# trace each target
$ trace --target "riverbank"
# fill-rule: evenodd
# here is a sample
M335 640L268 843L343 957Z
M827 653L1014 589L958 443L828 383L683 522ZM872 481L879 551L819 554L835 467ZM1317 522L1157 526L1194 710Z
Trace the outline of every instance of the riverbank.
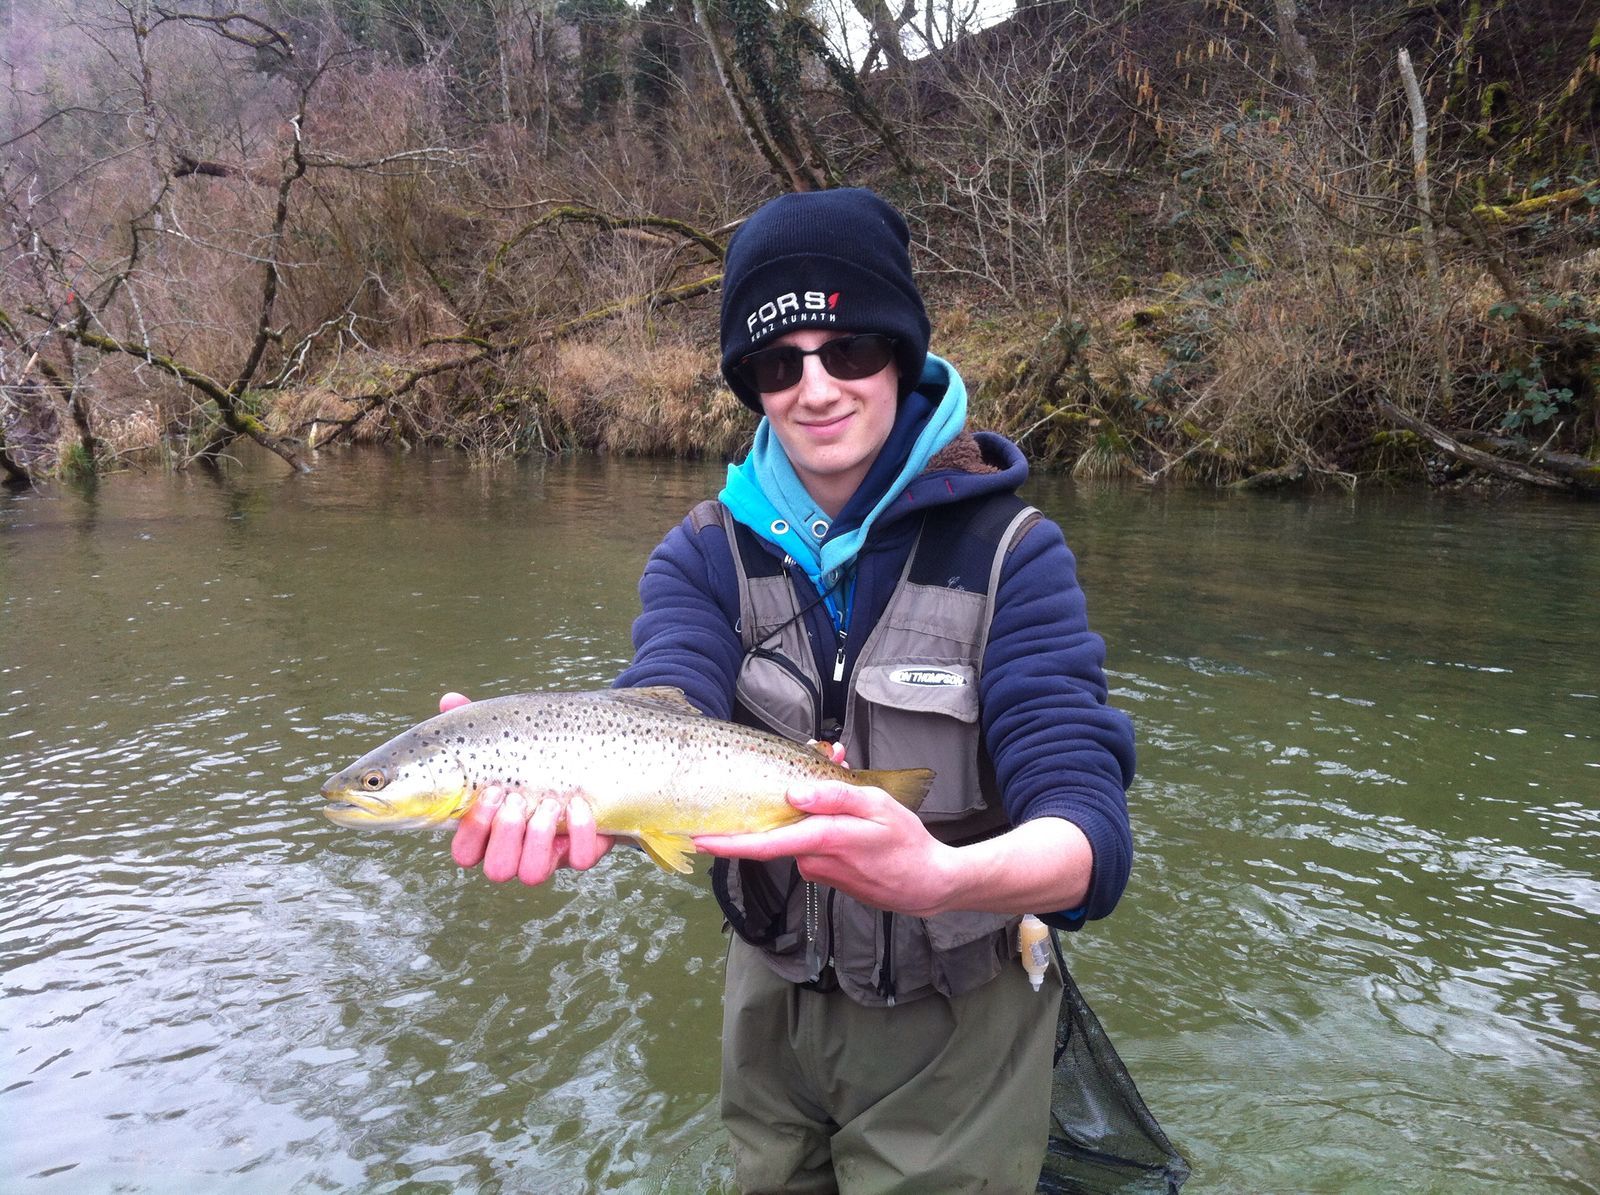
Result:
M1190 278L1173 273L1139 283L1119 279L1126 292L1076 295L1070 308L1018 310L980 291L934 280L929 287L934 349L957 364L971 389L971 421L1016 439L1038 468L1095 476L1244 487L1527 484L1600 491L1594 348L1600 311L1600 248L1549 258L1537 272L1532 333L1491 273L1455 270L1450 308L1442 320L1417 301L1415 282L1394 271L1395 257L1350 248L1316 273L1246 266ZM614 319L541 350L507 354L486 367L451 369L376 403L360 396L449 362L456 348L344 354L309 384L261 395L255 410L266 430L290 444L315 447L341 441L455 447L482 461L573 453L735 458L747 447L754 423L716 372L716 294L648 318ZM215 429L215 419L178 436L161 397L105 405L95 426L107 460L178 467ZM79 465L65 420L12 434L13 447L33 444L36 462L63 446L56 470L70 475ZM46 443L51 429L65 446Z
M219 468L242 437L305 469L307 446L355 439L455 446L482 460L579 452L735 456L750 424L713 371L722 256L737 222L773 193L843 185L871 185L905 212L940 351L960 366L973 394L973 421L1012 434L1042 468L1214 485L1350 487L1376 480L1600 491L1600 25L1569 5L1511 9L1502 1L1341 17L1276 5L1271 25L1234 6L1183 0L1174 8L1026 5L997 25L949 30L912 57L882 28L866 57L827 42L849 32L740 9L724 29L676 11L559 16L550 30L501 29L493 5L456 11L464 37L417 44L388 26L286 21L246 54L227 28L175 19L94 36L68 15L10 29L17 186L0 194L12 240L0 282L0 477L15 483L109 470L132 458ZM182 84L184 63L209 55L238 95L238 137L207 138L217 120ZM110 80L153 47L140 131L93 117ZM624 53L638 68L628 81L605 63ZM73 79L65 92L27 85L33 77Z
M1037 467L1081 475L1265 488L1410 483L1448 486L1508 483L1600 492L1595 336L1600 315L1600 249L1547 261L1538 278L1532 333L1489 272L1454 271L1449 310L1439 317L1417 300L1415 282L1394 273L1395 255L1349 250L1318 274L1245 267L1194 278L1171 274L1128 288L1126 296L1079 297L1069 310L1017 310L950 286L930 287L934 348L960 368L971 392L971 421L1016 439ZM523 371L503 369L462 389L420 388L408 397L368 408L338 396L353 384L337 376L273 401L264 416L275 433L314 444L340 439L393 443L442 442L482 459L569 452L736 458L748 444L754 423L718 376L714 297L653 321L614 324L560 346Z

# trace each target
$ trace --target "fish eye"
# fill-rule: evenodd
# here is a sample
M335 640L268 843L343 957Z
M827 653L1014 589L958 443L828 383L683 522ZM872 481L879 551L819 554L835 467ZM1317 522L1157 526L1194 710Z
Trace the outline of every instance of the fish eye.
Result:
M374 768L366 771L361 775L358 782L363 789L369 791L375 791L380 790L386 786L388 779L381 769Z

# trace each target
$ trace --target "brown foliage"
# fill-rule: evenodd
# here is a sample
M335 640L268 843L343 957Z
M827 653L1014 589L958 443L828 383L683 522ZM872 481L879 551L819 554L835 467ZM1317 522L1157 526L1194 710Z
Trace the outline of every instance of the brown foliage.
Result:
M940 29L931 12L900 24L939 48L911 60L878 42L882 67L847 86L813 50L790 86L806 120L795 133L847 181L875 184L908 211L940 334L935 347L967 372L975 417L1016 435L1038 460L1159 477L1190 473L1225 479L1285 468L1339 480L1421 458L1394 452L1377 400L1456 428L1546 439L1552 451L1585 452L1595 443L1595 274L1580 255L1593 235L1596 67L1573 41L1572 13L1548 3L1529 10L1545 51L1494 2L1463 12L1281 4L1260 13L1213 0L1133 7L1078 0L1030 7L989 30ZM13 239L0 271L2 382L36 353L71 442L99 424L114 459L140 434L165 441L176 464L262 413L280 439L433 438L487 457L530 451L737 453L752 423L714 377L717 244L777 183L738 126L685 7L651 6L652 45L676 47L647 107L607 102L605 122L583 107L593 65L576 57L578 30L533 3L443 8L446 33L358 48L327 19L289 26L295 51L246 45L213 22L156 22L137 53L116 6L63 21L14 22L13 157L0 183ZM1441 283L1430 286L1421 262L1407 119L1392 64L1398 46L1411 47L1436 129L1428 163L1440 195ZM646 24L624 14L605 27L624 63ZM1289 25L1305 37L1293 63L1279 53ZM1554 165L1581 173L1562 187Z

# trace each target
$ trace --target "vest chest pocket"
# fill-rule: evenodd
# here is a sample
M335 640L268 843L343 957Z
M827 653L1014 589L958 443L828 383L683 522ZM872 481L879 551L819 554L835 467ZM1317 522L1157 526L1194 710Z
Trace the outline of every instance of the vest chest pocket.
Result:
M792 740L803 742L815 735L820 715L820 701L817 686L793 663L779 652L757 647L746 656L737 678L736 696L739 703L772 731Z
M867 758L874 769L927 767L936 771L935 781L919 812L925 822L949 821L985 807L978 776L979 703L976 670L969 663L926 661L871 665L859 669L855 685L857 699L855 738L867 744Z

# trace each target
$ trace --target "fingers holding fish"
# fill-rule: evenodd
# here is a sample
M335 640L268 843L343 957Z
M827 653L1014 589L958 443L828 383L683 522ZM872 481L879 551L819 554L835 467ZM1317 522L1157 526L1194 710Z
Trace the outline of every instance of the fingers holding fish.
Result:
M471 805L461 819L452 840L451 850L454 861L463 868L473 868L483 861L493 824L506 795L506 790L496 785L485 789Z
M471 699L465 695L454 691L449 691L442 695L439 702L439 710L441 714L449 712L464 705L471 703Z
M513 874L525 885L536 886L547 881L564 862L567 844L566 836L559 833L562 819L562 803L552 796L535 794L529 797L526 804L528 814L517 849L516 864ZM496 875L490 875L486 859L485 874L491 879L497 879Z
M528 793L491 785L480 795L462 819L452 841L452 858L465 869L482 865L485 877L498 884L514 879L531 886L544 883L562 866L584 871L593 867L613 845L613 838L598 832L592 806L581 796L550 793Z
M523 836L515 875L523 883L531 886L544 883L562 866L584 871L590 869L611 845L611 839L597 833L591 805L580 795L544 794L528 797L530 811Z
M575 797L568 803L566 819L567 823L567 865L575 870L586 871L595 865L611 847L614 839L598 832L594 812L589 802L581 797Z
M486 877L497 883L505 882L517 874L527 815L527 803L522 793L499 786L491 786L484 789L463 816L452 839L451 856L459 866L470 869L481 864Z
M482 864L484 876L494 883L503 883L522 876L522 857L530 827L530 805L527 797L522 792L510 791L500 805L491 824Z
M561 852L557 832L561 814L560 804L548 795L509 792L492 821L483 860L483 871L486 878L495 883L504 883L514 878L527 885L534 886L547 881L559 865Z
M876 908L922 916L936 912L946 895L953 849L933 838L917 817L881 789L829 781L790 789L789 802L809 815L801 821L758 834L696 836L695 845L713 855L765 860L792 856L803 878L836 888Z

